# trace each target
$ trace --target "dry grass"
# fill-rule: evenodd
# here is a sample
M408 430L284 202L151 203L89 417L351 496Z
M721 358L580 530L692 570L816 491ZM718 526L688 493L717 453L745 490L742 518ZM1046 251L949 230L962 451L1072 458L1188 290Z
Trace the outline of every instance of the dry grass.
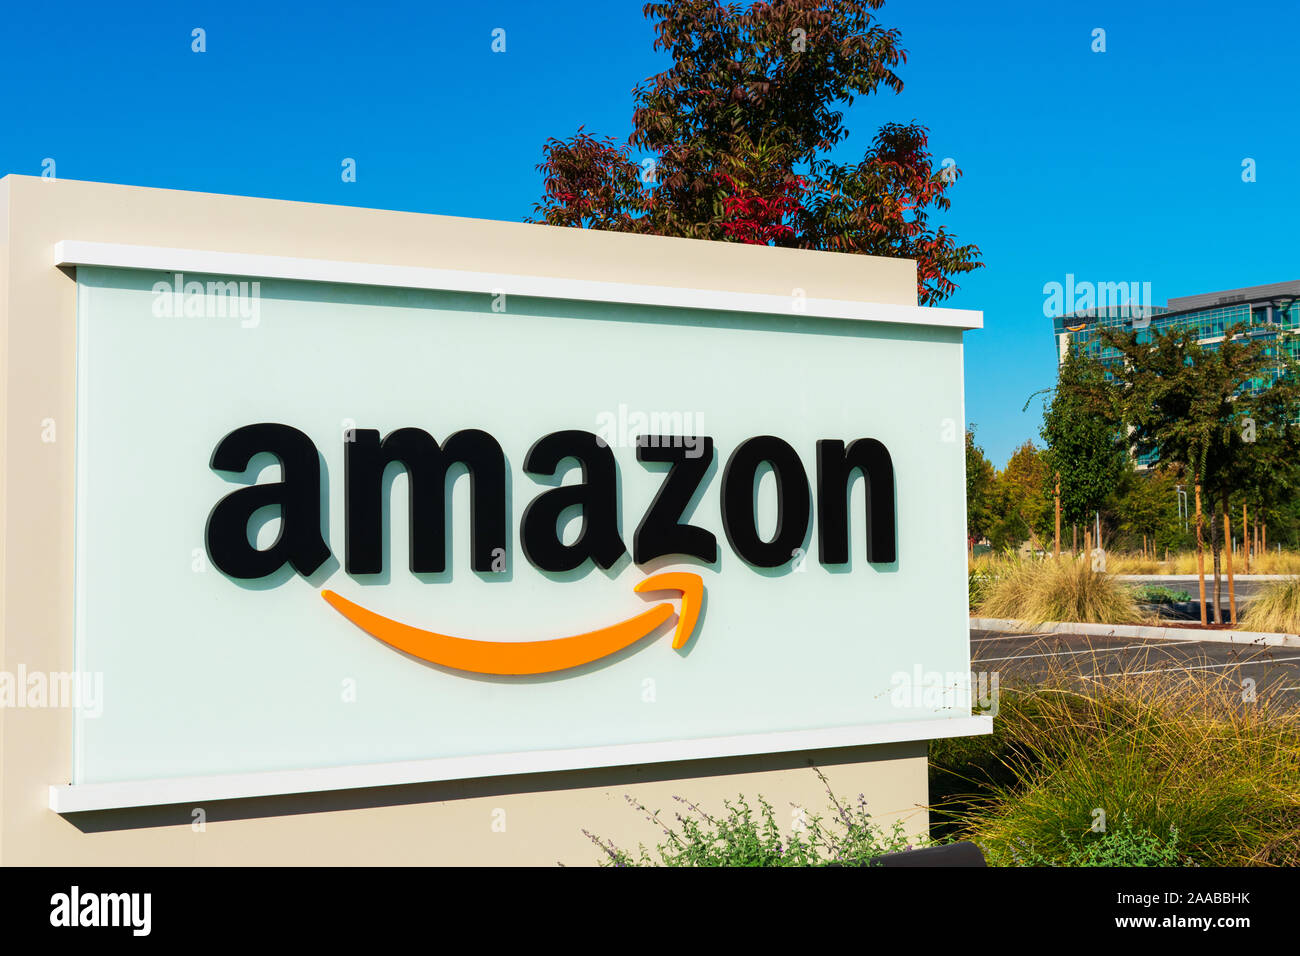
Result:
M1277 550L1252 556L1250 573L1273 574L1300 575L1300 552L1281 551Z
M1107 554L1107 570L1112 573L1121 574L1141 574L1148 575L1177 573L1171 567L1164 562L1151 557L1144 557L1140 555L1114 554Z
M1244 703L1239 674L1177 668L1096 678L1063 671L1024 691L1003 691L993 736L934 743L931 761L949 799L938 812L956 826L956 834L979 842L992 863L1068 862L1105 835L1092 830L1101 810L1111 830L1176 841L1180 861L1198 865L1300 865L1300 714L1270 708L1262 698Z
M1111 574L1094 572L1086 559L1062 556L1061 560L1001 558L981 570L982 582L977 609L980 616L1021 620L1028 629L1049 622L1127 623L1141 622L1147 619L1134 600L1133 593Z
M1196 552L1192 551L1171 553L1168 560L1139 554L1108 551L1106 555L1107 572L1117 574L1166 574L1193 575L1197 573ZM1250 574L1269 574L1300 575L1300 551L1270 551L1252 556ZM1004 555L988 553L967 561L973 571L985 571L995 567L1007 559ZM1244 573L1243 554L1238 550L1234 555L1234 569L1237 574ZM1207 546L1205 558L1207 576L1212 573L1212 556ZM1068 552L1063 552L1063 557L1068 556Z
M1270 584L1252 599L1242 614L1240 626L1243 630L1298 634L1300 630L1300 577L1292 577L1281 581Z
M1107 571L1119 574L1173 574L1188 575L1197 573L1196 553L1192 550L1170 554L1168 561L1138 554L1107 553ZM1300 575L1300 552L1275 550L1252 556L1250 573ZM1244 573L1243 555L1238 551L1234 556L1234 572ZM1207 547L1205 562L1207 575L1212 574L1212 557Z

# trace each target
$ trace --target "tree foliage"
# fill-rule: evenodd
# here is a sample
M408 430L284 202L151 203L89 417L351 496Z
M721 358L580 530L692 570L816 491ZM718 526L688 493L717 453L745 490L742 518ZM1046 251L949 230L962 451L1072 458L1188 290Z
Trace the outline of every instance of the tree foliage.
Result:
M957 244L955 236L929 218L951 207L947 192L961 174L955 166L936 168L928 147L928 131L915 123L884 123L859 162L837 163L828 154L849 136L842 111L860 97L904 87L896 69L907 61L898 30L884 27L875 17L884 0L775 0L746 5L715 0L677 0L645 4L644 14L655 22L655 49L669 54L672 64L634 89L633 129L627 145L579 131L568 140L550 138L543 147L544 196L535 208L536 220L549 224L908 258L917 262L919 300L924 304L941 301L957 289L951 277L981 267L977 246ZM646 166L633 160L633 148L651 154Z
M1054 530L1053 499L1048 493L1048 468L1041 451L1029 440L1015 450L1005 466L996 476L996 497L997 517L989 536L991 544L998 549L1018 546L1027 540L1040 548L1049 548Z
M1056 468L1061 470L1063 522L1091 522L1092 512L1099 511L1105 540L1126 549L1180 550L1195 544L1194 525L1186 528L1178 515L1177 485L1184 485L1191 510L1196 482L1201 483L1204 520L1201 539L1216 554L1223 549L1222 517L1230 516L1234 535L1241 535L1240 508L1246 503L1252 526L1267 522L1269 544L1294 544L1300 537L1300 433L1295 423L1300 409L1300 378L1292 360L1271 340L1251 336L1245 327L1233 327L1218 344L1202 346L1193 330L1155 330L1142 334L1103 329L1103 340L1118 350L1120 358L1105 365L1073 351L1062 364L1058 384L1045 411L1042 435L1049 445L1040 455L1041 470L1032 464L1032 445L1022 446L992 482L992 491L979 500L980 481L967 478L974 498L970 509L995 547L1019 544L1034 531L1041 540L1050 540L1051 498ZM1045 519L1040 533L1032 520L1038 500L1024 492L1024 475L1041 474ZM1154 457L1155 468L1135 472L1132 459L1139 455ZM968 450L968 469L981 466Z
M1184 467L1212 501L1226 504L1231 494L1242 493L1272 502L1293 492L1297 482L1297 460L1300 455L1300 432L1292 425L1300 400L1294 363L1270 341L1250 338L1246 326L1238 324L1226 330L1224 339L1210 348L1199 344L1194 329L1150 330L1149 336L1117 330L1102 330L1104 340L1120 352L1123 361L1112 369L1120 412L1131 430L1129 437L1138 453L1154 454L1162 464Z
M987 536L993 529L997 517L996 470L984 454L983 449L975 444L975 425L971 424L965 434L965 458L967 513L967 532L969 541L973 543Z
M1114 405L1108 394L1105 373L1097 362L1072 350L1061 364L1057 385L1045 411L1041 435L1046 444L1047 479L1054 487L1056 475L1060 475L1062 520L1066 523L1086 522L1114 494L1127 465L1126 451Z
M1114 521L1125 545L1134 551L1143 544L1159 555L1164 549L1179 550L1189 547L1192 543L1190 532L1184 529L1179 513L1177 485L1186 483L1177 467L1161 466L1142 473L1132 473L1123 484L1120 496L1115 504Z

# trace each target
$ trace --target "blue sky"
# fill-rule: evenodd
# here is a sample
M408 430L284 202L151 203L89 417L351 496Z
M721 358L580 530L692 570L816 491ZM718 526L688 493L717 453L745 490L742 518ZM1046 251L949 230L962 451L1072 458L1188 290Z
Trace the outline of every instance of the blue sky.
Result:
M999 467L1021 441L1037 437L1040 404L1020 412L1029 394L1053 382L1055 359L1042 286L1072 273L1078 281L1150 281L1156 304L1171 296L1300 278L1300 58L1295 47L1300 5L1293 0L1244 0L1229 5L1198 2L894 2L879 15L900 31L909 54L903 93L872 96L850 109L842 160L860 155L881 122L915 120L929 127L935 160L952 156L963 171L945 221L961 240L979 244L988 267L965 279L949 305L983 310L987 327L966 337L967 414L990 457ZM58 177L501 219L525 218L540 194L539 160L544 139L586 129L623 138L629 130L633 85L662 67L639 1L254 4L225 0L219 3L12 4L0 43L0 87L7 91L0 131L0 173L41 174L43 159L54 158ZM191 53L191 29L206 30L207 53ZM357 182L339 177L343 157L357 159ZM506 53L491 52L491 31L506 29ZM1245 158L1256 163L1256 182L1241 181ZM1106 52L1091 51L1096 28L1105 29Z

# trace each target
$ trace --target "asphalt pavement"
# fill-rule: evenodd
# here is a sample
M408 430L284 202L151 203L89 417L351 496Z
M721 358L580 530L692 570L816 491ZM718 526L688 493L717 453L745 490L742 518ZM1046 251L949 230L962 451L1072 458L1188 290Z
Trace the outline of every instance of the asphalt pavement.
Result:
M1162 640L1059 633L1042 634L971 630L972 671L998 674L1000 687L1023 686L1063 670L1084 677L1103 680L1127 674L1147 676L1161 671L1199 670L1223 676L1225 693L1253 692L1257 700L1291 710L1300 709L1300 649L1284 647L1249 646L1193 640Z

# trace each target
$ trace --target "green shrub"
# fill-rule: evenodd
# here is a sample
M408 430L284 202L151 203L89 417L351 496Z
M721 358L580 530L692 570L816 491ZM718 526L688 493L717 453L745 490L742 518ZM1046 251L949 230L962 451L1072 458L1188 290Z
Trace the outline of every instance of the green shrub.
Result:
M1031 847L1025 846L1011 852L1017 864L1025 866L1103 867L1136 867L1177 866L1184 862L1178 851L1178 832L1176 826L1171 825L1166 837L1162 838L1133 826L1126 815L1118 827L1112 827L1102 832L1078 837L1062 832L1063 850L1057 857L1044 856Z
M1171 588L1160 585L1139 585L1130 587L1136 601L1155 604L1170 604L1186 602L1191 600L1190 595L1185 591L1180 590L1176 591Z
M912 848L918 841L907 836L900 821L887 831L872 821L863 794L849 804L835 797L824 775L817 769L831 803L831 816L809 815L787 835L782 833L773 807L759 795L757 809L752 808L744 796L725 802L723 812L715 817L681 797L675 797L681 808L673 814L673 823L665 822L663 811L652 811L629 798L634 808L660 827L666 838L653 853L641 844L635 853L617 846L611 841L583 831L602 851L601 866L689 866L718 867L861 865L882 854Z

